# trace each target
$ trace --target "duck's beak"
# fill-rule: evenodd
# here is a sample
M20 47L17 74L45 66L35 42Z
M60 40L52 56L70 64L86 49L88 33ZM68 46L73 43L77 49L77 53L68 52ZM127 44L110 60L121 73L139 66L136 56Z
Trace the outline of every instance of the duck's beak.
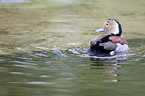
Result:
M100 32L104 32L105 31L104 27L101 28L95 31L96 33Z

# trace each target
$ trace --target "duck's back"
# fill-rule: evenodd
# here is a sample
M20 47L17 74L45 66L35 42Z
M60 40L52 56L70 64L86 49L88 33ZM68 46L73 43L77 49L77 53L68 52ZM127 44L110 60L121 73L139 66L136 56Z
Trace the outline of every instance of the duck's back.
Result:
M116 49L116 43L114 43L110 41L108 40L110 39L108 39L110 35L106 35L102 36L101 34L102 38L97 38L99 37L101 36L99 36L94 39L90 41L90 47L87 51L89 55L96 56L102 56L109 55L110 52Z

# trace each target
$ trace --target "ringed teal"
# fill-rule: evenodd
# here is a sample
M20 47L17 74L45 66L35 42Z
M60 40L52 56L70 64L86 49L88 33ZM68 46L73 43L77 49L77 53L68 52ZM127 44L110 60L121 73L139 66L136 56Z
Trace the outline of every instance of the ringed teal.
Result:
M103 34L96 37L89 42L89 49L87 51L89 55L98 56L102 56L109 55L111 51L118 52L124 52L129 50L129 48L127 44L128 44L127 41L127 39L126 41L122 34L122 27L119 21L115 19L109 19L107 20L106 20L102 28L99 29L94 32L98 32L96 33L100 32L104 32L104 31L108 33L109 34Z

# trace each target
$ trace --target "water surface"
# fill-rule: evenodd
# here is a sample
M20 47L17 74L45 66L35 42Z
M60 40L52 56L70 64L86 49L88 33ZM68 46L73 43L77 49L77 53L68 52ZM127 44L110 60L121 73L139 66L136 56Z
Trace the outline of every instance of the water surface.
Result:
M31 95L40 96L145 96L144 88L145 90L145 70L144 72L145 64L145 45L145 37L144 26L145 15L144 8L145 2L142 0L133 0L130 3L130 0L125 0L123 3L122 0L98 0L94 1L84 0L43 0L43 2L40 0L32 0L27 3L17 3L19 2L11 3L0 3L0 73L0 96L33 96ZM129 44L130 51L126 53L115 53L114 55L103 57L88 56L86 52L88 46L88 42L93 38L103 33L94 33L94 30L101 27L107 18L114 18L120 21L123 27L123 35L127 40Z

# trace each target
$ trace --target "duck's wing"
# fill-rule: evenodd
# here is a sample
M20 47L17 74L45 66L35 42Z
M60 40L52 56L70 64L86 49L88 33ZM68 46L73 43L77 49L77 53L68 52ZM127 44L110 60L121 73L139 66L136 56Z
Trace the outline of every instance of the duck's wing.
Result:
M110 36L109 39L113 42L123 44L121 45L128 44L126 39L121 35L122 36Z
M99 40L106 36L107 36L107 34L104 34L100 35L91 40L91 42L94 42L95 40Z
M89 55L98 56L102 56L109 55L109 54L111 51L116 49L116 43L110 41L104 42L102 42L102 39L106 37L108 34L102 34L104 35L100 35L90 41L90 46L88 47L90 47L87 51Z
M104 43L99 43L99 46L103 46L104 49L107 50L113 51L114 50L117 48L117 44L113 42L109 41Z
M97 42L101 40L103 37L107 36L107 34L104 34L100 35L91 40L89 44L90 48L94 46L96 46Z
M121 35L121 38L120 43L124 45L124 44L128 44L127 40Z

